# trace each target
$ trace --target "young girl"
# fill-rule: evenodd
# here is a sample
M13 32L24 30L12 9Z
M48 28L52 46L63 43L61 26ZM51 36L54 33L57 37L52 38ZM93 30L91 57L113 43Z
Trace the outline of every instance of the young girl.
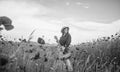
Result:
M69 49L69 46L71 42L71 36L69 32L69 27L64 27L61 29L62 36L61 36L59 41L58 39L55 35L55 38L57 42L58 44L59 42L59 45L63 46L65 48L63 53L65 54L68 53Z
M71 42L71 36L69 32L69 27L63 27L61 30L62 35L58 41L58 39L56 35L55 37L56 41L60 46L62 49L62 50L60 53L59 57L62 58L64 58L64 60L68 70L71 71L73 71L72 65L69 59L69 58L71 54L69 51L69 46ZM61 52L62 52L64 53L61 54Z

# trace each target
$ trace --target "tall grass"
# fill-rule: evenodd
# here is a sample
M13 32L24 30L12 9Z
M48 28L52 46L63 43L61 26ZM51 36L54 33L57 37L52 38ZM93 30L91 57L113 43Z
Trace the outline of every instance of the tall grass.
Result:
M0 57L0 61L6 55L7 58L8 56L8 64L5 65L3 70L3 67L0 63L0 71L3 72L69 72L66 68L65 61L58 58L59 54L58 46L46 45L42 45L35 43L37 44L34 44L30 42L24 42L26 41L18 42L14 42L2 40L0 42L0 55L2 55L2 57ZM120 72L120 34L116 34L118 35L114 35L111 37L105 37L95 40L91 42L82 43L78 45L72 45L70 48L71 55L70 60L72 64L73 68L73 71L71 72ZM16 59L15 60L11 62L9 58L11 55L15 55ZM31 37L35 31L35 29L30 35L28 41L30 41L32 37Z

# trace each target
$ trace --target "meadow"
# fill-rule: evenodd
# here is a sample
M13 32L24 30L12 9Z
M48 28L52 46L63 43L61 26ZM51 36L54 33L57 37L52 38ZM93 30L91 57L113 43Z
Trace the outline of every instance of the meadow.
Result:
M35 42L29 42L25 40L19 39L20 41L18 42L10 41L3 39L5 38L1 36L0 39L0 72L120 72L120 33L116 33L115 35L112 35L108 37L102 37L98 39L94 39L94 40L90 42L86 42L75 45L71 45L70 47L71 57L70 55L70 60L72 64L73 68L73 71L68 71L64 62L64 61L58 58L59 54L57 53L59 52L58 49L59 48L57 45L45 44L46 45L39 44ZM11 59L11 56L15 56L13 57Z

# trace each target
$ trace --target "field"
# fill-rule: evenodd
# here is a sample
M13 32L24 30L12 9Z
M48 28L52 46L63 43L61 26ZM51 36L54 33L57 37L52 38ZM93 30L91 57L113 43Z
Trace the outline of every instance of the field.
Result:
M91 42L87 42L76 45L71 45L70 48L70 52L72 53L70 57L70 61L71 61L73 67L73 71L68 71L66 68L66 66L64 60L58 58L59 54L58 46L57 45L53 45L47 44L43 45L33 42L27 42L23 40L22 40L19 42L8 41L1 37L0 44L0 72L120 72L120 34L118 33L114 34L116 35L112 35L109 37L105 37L95 40L94 40ZM15 56L13 57L11 59L11 56Z

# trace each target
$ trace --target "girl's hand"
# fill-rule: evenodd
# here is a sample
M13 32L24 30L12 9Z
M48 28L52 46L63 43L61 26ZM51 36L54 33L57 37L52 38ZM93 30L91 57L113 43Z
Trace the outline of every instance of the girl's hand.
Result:
M63 52L65 48L65 47L63 45L61 48Z

